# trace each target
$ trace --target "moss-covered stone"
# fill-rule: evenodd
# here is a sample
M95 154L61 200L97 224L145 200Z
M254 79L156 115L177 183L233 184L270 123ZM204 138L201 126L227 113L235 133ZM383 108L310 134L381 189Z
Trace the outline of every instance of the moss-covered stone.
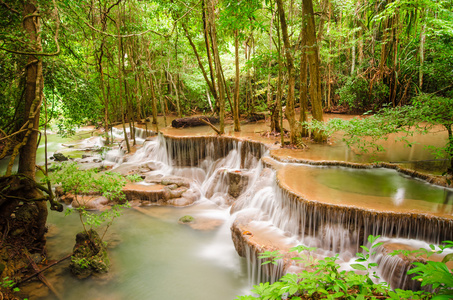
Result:
M194 222L194 218L193 217L189 215L186 215L182 217L179 220L180 223L190 223Z
M70 269L72 273L80 279L82 279L94 274L100 274L108 272L110 264L106 248L98 234L95 230L90 230L87 232L82 232L77 234L76 239L76 243L74 247L74 253L71 258Z

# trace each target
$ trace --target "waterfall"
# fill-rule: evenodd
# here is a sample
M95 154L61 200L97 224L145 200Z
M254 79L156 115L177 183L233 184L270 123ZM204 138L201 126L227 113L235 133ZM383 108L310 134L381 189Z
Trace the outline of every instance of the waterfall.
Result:
M190 188L200 195L202 201L209 201L222 208L228 208L231 203L231 228L232 236L237 252L248 260L249 278L252 283L263 281L276 281L290 269L293 264L287 256L278 261L277 265L271 264L261 265L261 261L258 257L259 253L283 248L283 252L287 253L290 247L300 244L318 249L315 254L332 256L339 253L340 263L346 264L361 250L360 245L367 245L367 235L380 235L387 238L414 239L437 244L445 240L452 239L453 223L451 219L407 212L380 212L353 206L335 205L307 199L293 192L278 180L277 171L269 165L263 163L261 157L269 157L267 149L261 143L227 137L173 137L161 135L148 142L119 167L148 165L152 170L146 175L179 176L190 180ZM398 259L381 253L373 258L381 264L380 275L386 280L390 281L393 287L406 287L410 279L402 275L407 269L393 267L401 264ZM231 191L232 177L237 175L246 181L245 188L237 195Z

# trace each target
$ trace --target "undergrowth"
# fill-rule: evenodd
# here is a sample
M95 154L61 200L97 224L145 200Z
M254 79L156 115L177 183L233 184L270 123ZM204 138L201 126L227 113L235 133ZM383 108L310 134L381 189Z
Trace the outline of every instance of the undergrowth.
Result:
M396 289L392 290L387 283L380 281L375 271L376 263L370 261L370 257L375 254L375 249L383 243L375 243L379 237L369 236L368 241L371 247L361 246L363 253L357 253L356 263L350 265L355 271L340 271L340 266L338 262L338 255L318 260L313 259L311 252L316 249L298 245L290 250L299 252L299 256L294 258L304 270L297 274L291 273L286 274L274 283L265 282L254 286L252 290L253 295L238 296L235 300L274 300L289 299L293 300L312 299L425 299L441 300L453 299L453 275L446 265L447 261L453 261L453 254L447 254L442 262L429 261L425 264L418 262L413 263L414 267L407 272L416 275L412 279L422 281L422 286L429 285L435 292L417 291ZM441 254L447 248L453 248L453 242L445 240L438 250L431 244L431 250L422 249L413 251L395 251L392 255L401 254L428 257L434 253ZM266 260L262 264L277 264L282 255L277 251L266 251L259 256Z

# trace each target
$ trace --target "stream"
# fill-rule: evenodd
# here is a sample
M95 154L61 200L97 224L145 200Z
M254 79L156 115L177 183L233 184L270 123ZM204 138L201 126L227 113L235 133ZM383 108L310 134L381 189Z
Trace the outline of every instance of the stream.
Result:
M228 138L222 139L198 136L194 130L190 134L196 137L173 137L160 135L148 141L132 155L124 159L122 151L115 149L101 155L106 159L104 165L113 166L113 170L132 169L151 163L156 167L143 175L150 177L175 175L191 180L190 189L201 196L193 205L185 207L157 206L151 203L127 209L108 231L105 239L108 243L112 268L108 275L86 280L77 280L69 274L66 263L45 273L59 291L63 291L64 299L211 299L233 299L238 295L250 293L251 286L262 280L277 280L284 270L277 269L271 274L263 274L253 249L247 245L243 245L245 259L239 256L232 239L232 227L235 220L246 217L254 220L242 224L253 233L256 241L286 249L299 244L318 247L318 255L331 255L339 252L342 266L347 270L361 242L360 230L349 231L337 225L344 221L343 215L322 215L325 204L359 210L385 212L392 214L409 211L414 214L437 216L453 223L453 203L445 203L445 195L452 190L434 186L387 169L354 169L342 167L320 167L276 161L269 156L269 151L262 144ZM72 250L76 233L82 230L78 216L49 212L48 251L51 259L59 259ZM248 179L248 184L231 207L227 172L242 172ZM396 235L384 239L392 242L426 246L430 238L397 230ZM78 156L83 149L103 146L98 136L76 142L76 146L70 150ZM300 197L320 205L315 214L302 204L292 204L286 190L292 191ZM189 214L198 220L193 226L178 223L178 218ZM380 230L395 235L395 231L376 224L369 228L370 233L379 234ZM31 299L54 299L51 294L32 293ZM351 158L355 155L343 149L337 151L356 161L364 158ZM56 140L50 151L61 150L61 145ZM280 150L284 157L295 154L284 150ZM122 132L116 129L115 133L119 138ZM305 155L313 156L313 149ZM348 222L357 223L348 216ZM141 142L146 138L140 133ZM435 242L445 235L439 235ZM410 156L416 155L412 150Z

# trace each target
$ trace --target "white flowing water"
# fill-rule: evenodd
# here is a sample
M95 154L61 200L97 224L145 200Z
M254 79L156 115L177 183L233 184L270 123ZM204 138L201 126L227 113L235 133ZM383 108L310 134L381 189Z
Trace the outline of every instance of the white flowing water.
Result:
M194 167L174 166L165 146L165 139L161 136L148 142L125 162L122 164L122 152L113 150L107 153L108 160L116 163L116 167L135 166L151 163L157 168L146 175L177 175L191 180L191 188L200 192L202 197L192 206L180 208L152 206L126 210L109 231L106 239L112 246L109 251L113 268L107 278L95 280L76 280L65 271L63 278L65 299L169 299L191 299L195 300L212 298L230 300L241 294L247 293L251 287L248 283L245 260L238 256L232 242L230 230L231 222L229 207L226 203L228 188L225 175L226 171L240 169L241 161L245 160L255 169L262 168L258 158L249 157L241 160L241 143L237 143L227 156L215 160L208 154L206 158L201 160L199 165ZM53 228L58 228L58 232L48 239L48 250L56 259L71 251L76 233L82 229L75 215L66 217L52 211L48 219ZM178 223L178 218L187 215L215 224L210 230L197 230ZM209 190L213 196L204 197ZM207 147L214 152L214 144Z
M113 267L110 280L104 282L78 281L68 277L67 299L78 299L82 297L89 299L210 299L233 299L235 295L247 293L251 284L265 280L275 281L282 275L283 269L282 265L261 267L255 250L245 245L247 262L239 258L231 240L230 228L234 219L244 215L253 217L252 225L270 236L281 236L280 242L286 245L301 244L318 247L318 254L331 255L339 252L346 268L363 241L364 234L391 233L403 229L401 235L405 237L406 232L414 232L423 228L405 228L405 220L389 224L376 213L371 219L363 218L359 220L344 212L299 202L278 184L276 172L264 167L260 158L266 155L264 150L250 143L230 139L204 138L166 138L160 136L148 142L124 163L121 151L115 150L107 153L108 160L118 168L152 163L155 170L146 174L159 176L174 175L185 177L191 181L191 189L200 193L201 197L193 206L181 208L151 206L127 210L110 231L109 235L110 241L118 240L117 246L111 249ZM71 240L81 228L76 219L72 220L53 213L49 220L63 229L55 238L54 246L49 238L49 247L63 255L62 244L70 251ZM384 177L397 176L387 182L404 182L395 185L395 191L383 196L392 198L396 205L410 205L405 196L410 195L412 184L422 191L412 193L431 195L431 187L421 182L407 185L396 172L384 170ZM231 214L228 200L228 172L240 171L248 174L249 182L248 187L236 201ZM196 218L207 219L220 226L214 226L212 230L202 231L178 224L177 220L184 215L192 215ZM355 189L358 184L348 185L331 178L344 178L344 173L333 171L325 173L327 177L318 176L317 180L332 189ZM361 190L347 191L357 194L370 193L370 185L365 184ZM365 173L360 175L361 180L372 181L376 170L372 170L370 180ZM356 226L363 226L371 229L362 234ZM305 182L303 177L293 179Z

